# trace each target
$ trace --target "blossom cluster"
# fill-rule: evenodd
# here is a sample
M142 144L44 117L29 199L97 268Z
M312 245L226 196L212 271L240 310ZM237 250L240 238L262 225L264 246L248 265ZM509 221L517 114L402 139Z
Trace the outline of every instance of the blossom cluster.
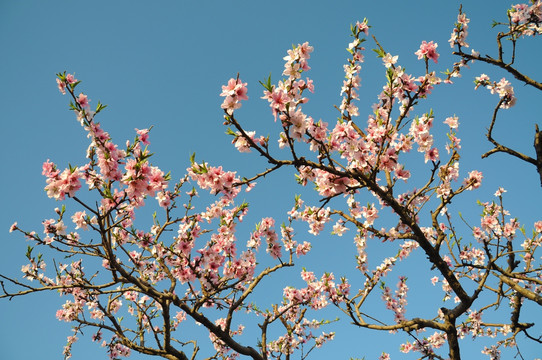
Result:
M408 287L406 284L406 277L400 277L397 285L397 289L394 294L391 293L391 289L385 285L383 288L383 292L382 299L386 304L386 308L393 311L395 315L394 320L397 324L405 319L405 311L406 311Z
M535 0L532 5L524 4L515 4L509 11L510 20L513 24L512 31L517 32L521 35L526 36L534 36L542 34L542 0Z
M361 87L361 78L359 75L362 68L361 64L364 62L364 57L363 52L365 48L361 46L364 41L361 34L367 36L369 32L369 27L366 19L362 22L357 22L355 27L352 27L352 35L354 36L354 40L348 46L347 51L352 54L352 58L348 60L348 63L343 66L346 80L343 80L343 83L340 94L344 96L339 107L342 113L346 113L348 118L359 116L358 108L352 101L359 99L358 89Z
M219 95L225 97L225 98L220 108L224 109L229 115L232 115L234 110L241 107L241 100L248 100L247 91L246 87L247 83L243 83L239 78L235 79L231 78L226 86L222 86L222 93Z
M448 42L452 48L456 45L460 47L470 47L466 41L468 34L468 24L471 20L467 18L465 13L460 12L457 17L457 21L454 28L450 38Z
M209 189L212 194L223 194L233 198L239 193L240 189L239 187L233 187L234 183L238 183L240 181L235 172L228 171L224 171L221 166L217 167L210 166L206 163L199 164L193 163L191 167L187 169L188 174L192 180L196 181L198 185L201 189Z
M478 89L480 86L490 90L491 94L498 94L501 100L500 108L507 109L515 105L517 100L514 94L514 90L509 81L504 78L502 78L499 82L491 81L489 77L485 74L481 74L481 75L475 78L475 89Z
M333 332L329 333L323 332L317 336L312 332L325 323L323 321L309 320L303 316L302 306L308 306L315 310L322 309L329 305L330 301L336 304L342 303L349 293L350 286L343 278L339 284L335 283L333 274L325 274L319 279L315 276L313 272L303 270L301 274L302 279L307 282L307 287L299 289L292 287L287 287L283 289L284 300L282 305L275 309L275 313L270 319L276 319L277 315L282 321L292 324L288 329L287 334L283 335L267 344L267 353L269 357L275 354L291 354L312 339L315 343L315 347L321 347L324 343L333 339L335 335Z
M64 200L66 195L72 198L81 187L80 178L81 177L80 170L77 168L66 169L60 173L55 164L47 160L43 165L43 169L42 173L47 179L47 186L45 187L48 197L53 198L56 200Z
M409 353L410 351L417 352L421 353L424 357L430 358L434 358L435 354L434 350L439 348L443 346L447 339L446 334L441 332L435 332L434 334L428 337L422 339L418 339L413 342L407 342L400 345L400 351L404 353Z
M428 44L426 41L422 41L422 43L420 46L419 50L414 53L418 56L418 59L428 59L433 60L437 64L439 55L436 51L438 44L431 41Z

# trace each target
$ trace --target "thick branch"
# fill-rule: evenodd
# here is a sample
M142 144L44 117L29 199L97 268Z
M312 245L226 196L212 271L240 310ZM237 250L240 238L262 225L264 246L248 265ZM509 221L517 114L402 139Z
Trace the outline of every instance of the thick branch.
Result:
M461 51L454 51L453 54L460 56L465 59L470 60L476 60L484 62L498 67L503 69L513 75L517 79L523 82L528 85L532 86L538 89L538 90L542 90L542 83L536 81L525 75L510 65L501 60L492 58L488 56L477 56L468 54Z
M504 275L497 275L501 281L502 281L508 285L514 290L519 293L524 297L535 302L540 305L542 305L542 296L538 295L533 292L526 289L522 287L514 281L508 277Z

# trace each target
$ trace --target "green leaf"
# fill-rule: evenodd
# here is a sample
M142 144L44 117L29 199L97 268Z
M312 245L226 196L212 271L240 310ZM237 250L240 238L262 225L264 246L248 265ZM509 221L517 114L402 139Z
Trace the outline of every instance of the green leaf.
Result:
M259 83L268 91L273 91L273 87L271 83L271 72L266 80L265 78L264 81L265 82L259 81Z
M394 71L391 67L387 69L386 76L388 80L390 83L393 82L393 78L395 73L394 72Z
M113 197L109 188L105 187L103 188L103 192L106 198L113 199Z
M26 256L29 260L31 258L32 250L33 252L33 247L31 247L30 244L27 248Z
M100 102L98 102L95 112L95 114L97 114L101 111L107 107L107 105L105 105Z
M386 54L385 53L382 49L372 49L377 55L379 58L383 58Z

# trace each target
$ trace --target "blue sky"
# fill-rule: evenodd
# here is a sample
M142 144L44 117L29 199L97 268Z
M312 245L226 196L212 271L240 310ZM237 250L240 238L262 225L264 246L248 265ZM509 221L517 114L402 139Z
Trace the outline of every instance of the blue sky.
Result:
M269 75L277 82L283 69L283 57L292 45L307 41L314 47L308 75L317 87L305 109L311 116L331 122L337 117L333 104L339 104L350 24L367 17L372 31L386 51L399 56L399 63L412 73L422 74L424 65L414 54L422 40L436 40L441 57L435 71L445 71L455 60L447 43L459 8L459 1L295 1L192 1L90 1L1 1L0 6L0 44L3 50L0 59L0 103L4 145L0 155L3 166L0 228L5 230L1 238L4 250L0 254L0 273L19 276L27 242L6 230L16 220L24 229L41 231L41 221L54 216L53 207L60 206L42 192L45 184L40 165L49 158L61 167L83 163L87 140L71 112L67 111L68 99L56 90L55 73L65 70L75 74L94 106L99 100L109 106L98 120L119 144L134 137L134 128L154 127L151 133L151 148L155 155L153 162L177 178L183 175L193 151L201 159L248 176L266 166L255 154L238 154L223 131L220 87L239 72L242 80L248 83L249 99L237 115L247 128L272 137L279 132L265 100L260 99L262 89L258 82ZM453 205L477 224L475 200L489 201L499 185L508 190L505 200L512 214L529 228L539 216L541 189L534 167L499 154L482 161L479 156L490 148L484 134L497 99L482 89L474 93L472 78L484 72L498 80L506 74L476 63L452 86L439 88L429 100L420 104L418 114L433 108L438 122L456 113L460 120L459 137L463 139L462 177L472 168L484 172L484 185ZM64 301L55 294L39 294L0 303L0 343L5 359L59 358L70 326L55 319L55 311ZM534 126L540 113L540 93L515 83L518 105L502 114L495 137L531 155ZM295 187L292 174L286 171L267 177L249 196L251 211L247 223L252 225L265 216L276 216L279 222L291 207L294 193L306 191ZM374 359L384 350L397 354L397 345L385 334L367 332L347 325L335 342L313 355L314 360L340 354L342 358L356 357ZM490 27L492 20L504 20L509 1L496 0L490 2L466 1L463 8L471 20L469 44L482 53L495 54L495 30ZM313 268L317 273L336 269L352 249L351 236L331 237L329 233L314 242ZM369 40L362 78L360 121L364 121L384 82L382 62L369 50L375 45ZM542 78L539 62L542 52L537 38L519 42L517 67L537 79ZM85 339L74 347L74 359L106 358L105 352ZM532 358L539 350L525 346L521 349ZM480 355L476 347L468 348L473 359ZM423 303L424 294L412 295ZM299 268L287 275L296 278ZM441 140L446 128L440 127ZM540 308L532 311L540 317Z

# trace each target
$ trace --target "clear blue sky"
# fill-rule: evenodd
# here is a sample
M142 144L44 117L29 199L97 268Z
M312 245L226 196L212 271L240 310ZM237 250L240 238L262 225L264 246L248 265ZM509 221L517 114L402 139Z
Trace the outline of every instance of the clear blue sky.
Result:
M237 115L247 128L272 137L278 133L266 101L259 99L262 89L258 82L272 73L275 82L283 70L283 57L290 45L308 41L314 48L309 75L317 87L305 109L311 116L331 122L337 117L332 105L339 104L350 24L367 17L376 37L388 52L399 56L399 63L415 74L423 73L423 65L414 54L422 40L436 40L441 57L435 71L450 69L453 59L448 42L460 1L194 1L5 1L0 2L0 95L3 147L0 153L3 170L2 183L0 273L19 276L27 243L19 236L6 232L15 220L25 229L41 231L41 221L54 216L53 207L60 206L43 193L45 184L40 165L49 158L61 167L82 164L88 143L81 128L67 108L68 99L56 90L55 73L65 70L75 74L94 106L98 101L110 105L98 119L119 144L134 137L133 129L154 126L150 136L155 163L178 179L189 164L188 157L195 150L198 159L221 165L246 177L265 167L256 155L237 154L224 132L219 94L222 85L239 72L243 81L248 83L249 98ZM481 162L480 155L491 147L483 135L497 98L484 91L474 92L472 78L484 72L499 80L504 74L478 63L451 87L441 87L430 100L421 104L418 113L434 108L438 123L455 113L460 119L459 137L463 140L462 176L475 167L484 173L484 186L453 205L477 224L475 200L489 201L499 185L508 190L506 201L511 212L530 228L540 213L541 190L535 168L499 154ZM59 359L70 326L55 319L55 312L64 301L55 294L41 294L0 302L0 359ZM540 92L515 83L518 104L503 114L495 137L532 155L534 123L540 120ZM265 216L276 216L279 223L285 219L295 193L303 191L293 185L292 173L282 172L260 182L248 200L253 205L247 223L252 225ZM362 357L375 360L383 349L396 355L398 343L385 334L373 333L347 326L328 347L314 353L312 359ZM490 28L492 20L504 20L510 1L465 1L463 8L471 20L469 42L478 51L495 55L495 31ZM315 242L315 262L305 265L318 272L338 269L345 256L351 261L352 241L348 234L340 238L329 236L329 231ZM360 112L367 114L383 84L383 66L370 50L375 44L369 40L362 80ZM540 40L522 40L518 49L518 67L540 81L542 77ZM74 348L74 359L107 358L103 350L84 338ZM467 358L483 358L478 349L469 347ZM525 346L526 360L542 351ZM411 296L424 302L423 292ZM300 266L287 276L298 277ZM533 316L542 318L540 309L534 309ZM205 336L200 346L207 346Z

